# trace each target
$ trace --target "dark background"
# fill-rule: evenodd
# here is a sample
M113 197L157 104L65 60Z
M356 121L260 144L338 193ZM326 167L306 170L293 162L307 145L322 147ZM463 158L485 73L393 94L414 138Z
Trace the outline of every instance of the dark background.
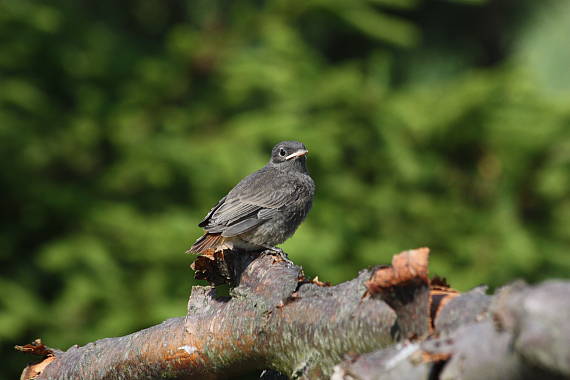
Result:
M16 378L30 357L13 352L13 346L41 337L47 344L61 349L106 337L123 335L184 314L193 276L189 266L193 258L183 253L202 232L196 225L215 202L241 178L265 164L271 147L282 139L302 140L310 150L308 165L318 187L313 210L295 236L282 246L308 275L336 283L353 277L362 267L389 262L394 252L427 245L432 249L430 272L446 277L453 286L463 291L485 282L493 287L520 277L532 283L550 277L570 277L570 1L503 0L481 1L357 0L269 1L177 0L72 0L50 1L5 0L0 2L0 209L0 306L1 378Z

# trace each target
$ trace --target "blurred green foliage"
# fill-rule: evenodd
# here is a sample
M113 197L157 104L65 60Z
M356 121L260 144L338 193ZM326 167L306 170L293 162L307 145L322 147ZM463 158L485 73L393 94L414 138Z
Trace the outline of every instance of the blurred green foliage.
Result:
M462 290L484 283L496 286L518 277L530 280L570 276L570 48L570 1L526 1L315 0L311 1L131 0L124 2L76 0L45 1L5 0L0 3L0 174L2 227L0 237L0 337L3 361L0 377L15 378L29 357L12 352L12 347L40 337L50 345L62 348L109 336L124 335L183 313L193 280L185 250L202 232L196 225L213 204L241 178L265 164L274 143L286 139L300 139L310 148L309 166L318 188L313 210L295 236L282 246L309 275L336 283L353 277L363 267L388 262L394 252L425 245L432 248L431 269Z

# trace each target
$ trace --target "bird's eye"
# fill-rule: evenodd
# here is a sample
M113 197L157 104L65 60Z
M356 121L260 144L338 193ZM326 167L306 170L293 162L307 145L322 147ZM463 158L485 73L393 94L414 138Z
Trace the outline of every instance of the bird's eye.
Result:
M286 152L285 149L281 148L279 151L279 155L283 157L286 156Z

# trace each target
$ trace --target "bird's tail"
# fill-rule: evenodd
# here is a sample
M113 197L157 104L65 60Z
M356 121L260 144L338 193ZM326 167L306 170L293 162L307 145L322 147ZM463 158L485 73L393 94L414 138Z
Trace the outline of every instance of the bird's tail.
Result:
M213 234L209 233L206 233L198 239L196 241L186 253L211 254L220 248L223 243L224 239L220 233Z

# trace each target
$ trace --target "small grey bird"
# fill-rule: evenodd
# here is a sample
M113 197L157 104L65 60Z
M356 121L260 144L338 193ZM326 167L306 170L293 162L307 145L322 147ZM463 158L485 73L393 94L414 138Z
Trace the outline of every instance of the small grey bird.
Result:
M187 252L204 254L226 249L239 249L249 251L268 249L283 252L274 246L281 243L292 235L308 213L312 205L315 185L306 168L306 155L308 151L302 143L295 141L285 141L277 144L272 150L271 159L267 165L243 179L224 197L213 207L199 225L207 232L197 240Z

